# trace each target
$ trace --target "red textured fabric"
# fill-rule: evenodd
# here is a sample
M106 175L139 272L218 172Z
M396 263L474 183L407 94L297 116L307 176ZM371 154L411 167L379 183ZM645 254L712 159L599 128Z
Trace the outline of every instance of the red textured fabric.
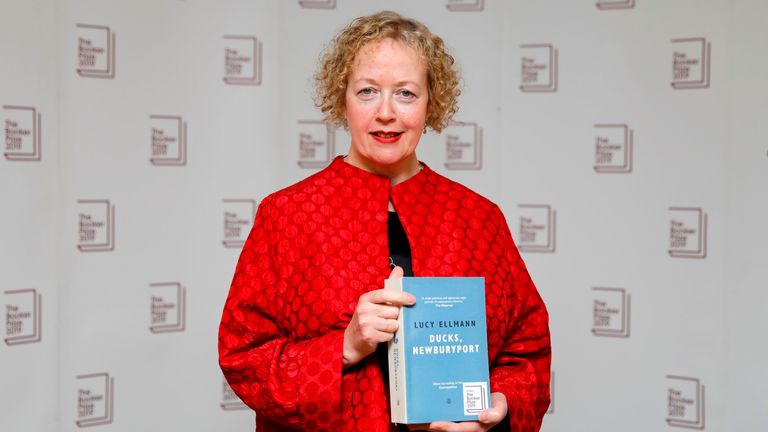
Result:
M418 174L391 188L388 180L348 164L339 156L325 169L292 186L268 196L261 202L252 230L240 256L223 313L219 333L219 363L234 392L257 413L257 431L389 431L390 425L384 383L374 354L342 372L343 332L352 316L360 294L382 287L390 272L388 255L387 206L391 198L411 245L414 276L485 276L486 284L487 320L491 391L505 393L509 407L509 429L514 432L537 432L549 403L550 347L547 311L514 244L503 214L494 203L425 167Z

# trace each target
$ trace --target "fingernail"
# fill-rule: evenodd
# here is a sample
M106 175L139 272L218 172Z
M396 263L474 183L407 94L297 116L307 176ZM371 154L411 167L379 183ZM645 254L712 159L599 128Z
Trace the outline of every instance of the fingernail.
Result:
M478 420L481 422L486 422L488 419L488 415L485 413L481 413L479 416Z

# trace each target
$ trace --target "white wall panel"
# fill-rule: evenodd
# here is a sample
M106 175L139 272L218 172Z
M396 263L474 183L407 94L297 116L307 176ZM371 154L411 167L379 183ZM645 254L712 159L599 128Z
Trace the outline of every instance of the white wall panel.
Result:
M553 341L554 407L544 420L543 431L663 431L689 426L709 431L758 430L766 421L764 319L766 269L765 192L768 152L762 119L766 110L766 6L756 0L636 0L404 1L150 0L111 2L90 0L4 1L0 18L1 73L0 101L5 129L0 160L2 295L6 324L1 350L0 431L252 430L254 414L231 397L216 364L216 335L221 311L242 242L250 228L255 207L263 197L312 173L349 148L349 135L342 129L326 128L313 101L313 77L320 53L335 33L355 17L388 8L420 20L445 39L463 75L463 91L456 124L442 133L424 135L417 154L432 168L484 194L502 207L531 273L550 310ZM38 299L41 339L35 334L34 299Z

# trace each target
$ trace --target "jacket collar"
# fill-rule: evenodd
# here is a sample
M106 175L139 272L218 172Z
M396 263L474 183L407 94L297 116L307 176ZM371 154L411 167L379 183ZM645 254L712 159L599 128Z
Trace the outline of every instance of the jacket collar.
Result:
M343 155L340 155L335 157L329 166L329 169L340 172L344 177L356 177L365 180L373 181L377 183L381 183L381 187L387 186L393 191L410 190L418 188L431 177L434 173L425 162L419 161L422 167L420 171L406 180L392 187L389 187L389 183L390 179L386 177L367 171L346 162Z

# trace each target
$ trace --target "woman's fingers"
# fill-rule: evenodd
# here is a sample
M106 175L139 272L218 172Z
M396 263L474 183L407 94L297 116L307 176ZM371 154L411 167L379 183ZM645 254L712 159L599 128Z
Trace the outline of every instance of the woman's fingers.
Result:
M405 292L382 289L379 289L368 292L360 298L371 303L380 304L388 304L397 306L412 305L415 303L415 298L412 294Z
M502 392L493 392L491 395L491 408L486 409L480 414L479 419L481 423L494 425L502 421L507 414L508 408L506 397Z
M488 428L480 423L471 421L469 422L447 422L442 421L438 422L434 422L429 425L429 431L461 432L485 432Z
M394 278L403 277L404 273L402 267L398 266L395 266L393 270L391 272L389 278Z

